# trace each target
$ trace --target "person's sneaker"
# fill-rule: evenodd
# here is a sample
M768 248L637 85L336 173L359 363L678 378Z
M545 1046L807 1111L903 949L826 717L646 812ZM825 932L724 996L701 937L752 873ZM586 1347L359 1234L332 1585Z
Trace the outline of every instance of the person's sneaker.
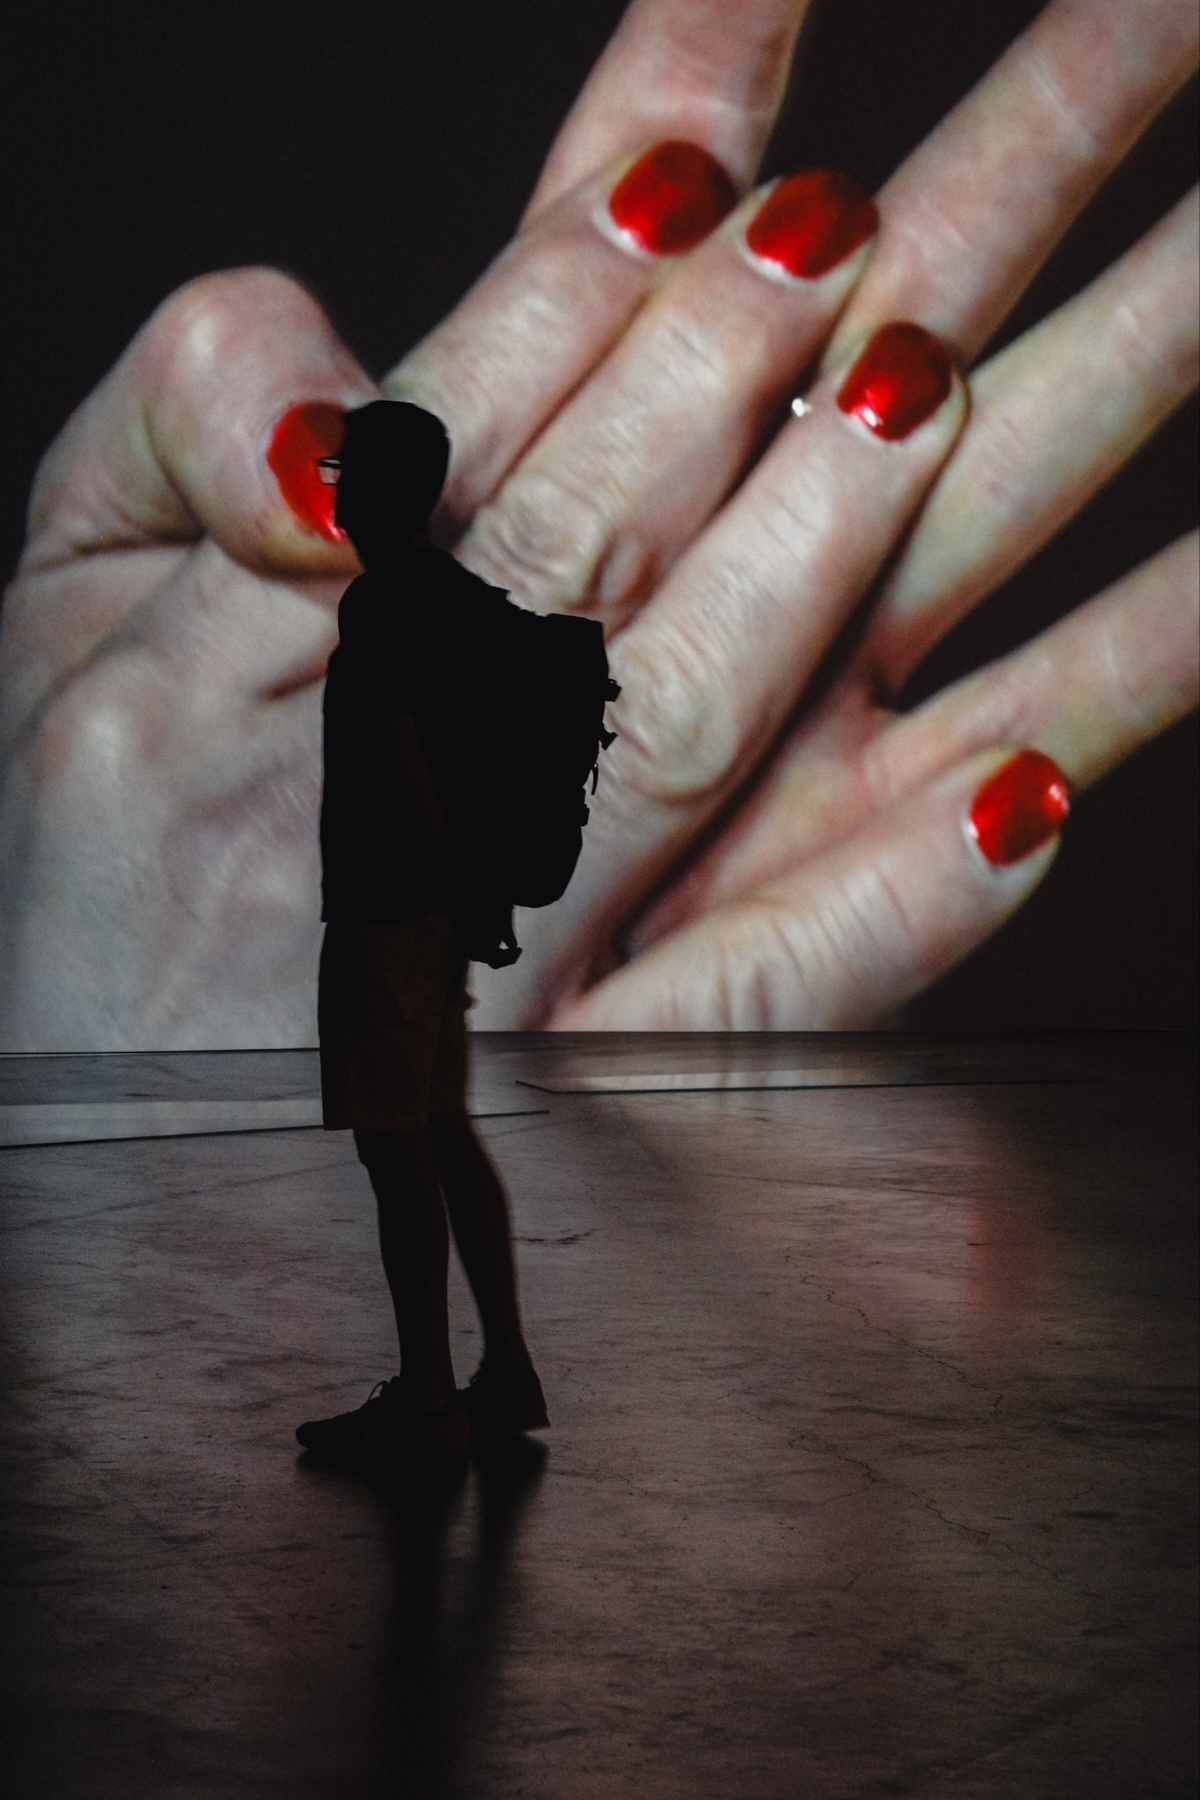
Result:
M545 1428L549 1425L545 1399L538 1376L533 1368L503 1370L491 1367L484 1361L460 1396L470 1420L472 1432L482 1436L493 1436Z
M399 1376L378 1384L361 1408L326 1419L306 1422L296 1429L295 1437L305 1450L327 1458L378 1458L446 1452L465 1453L469 1443L469 1422L467 1409L459 1395L440 1409L417 1411L402 1403Z

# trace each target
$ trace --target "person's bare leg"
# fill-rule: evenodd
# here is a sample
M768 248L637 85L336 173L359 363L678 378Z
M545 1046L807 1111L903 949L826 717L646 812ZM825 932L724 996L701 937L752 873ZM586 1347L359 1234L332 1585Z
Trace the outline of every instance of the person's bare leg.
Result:
M419 1410L444 1405L455 1397L455 1383L450 1351L447 1301L448 1237L446 1210L427 1130L355 1132L356 1147L369 1175L377 1202L381 1257L393 1303L400 1346L400 1392L405 1403Z
M500 1178L465 1114L439 1113L430 1116L429 1142L444 1196L455 1243L479 1312L484 1338L484 1360L491 1367L507 1370L533 1367L521 1325L508 1202Z

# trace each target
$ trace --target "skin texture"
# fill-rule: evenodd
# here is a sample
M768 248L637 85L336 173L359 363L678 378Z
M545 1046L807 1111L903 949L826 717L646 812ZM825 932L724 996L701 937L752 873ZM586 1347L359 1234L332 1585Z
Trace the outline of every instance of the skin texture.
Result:
M622 697L579 872L562 903L519 920L526 955L513 971L479 972L477 1024L625 1028L866 1026L920 990L1004 922L1045 873L1053 845L999 872L986 865L963 828L974 793L1015 747L1043 749L1081 787L1195 704L1195 541L1172 548L1014 656L898 719L888 704L919 655L1086 501L1195 383L1194 203L1186 203L1084 294L974 373L909 437L887 444L835 405L843 375L878 326L901 317L940 333L965 370L1086 200L1195 63L1195 19L1180 0L1056 0L886 185L878 238L814 283L793 283L746 252L753 195L700 248L676 262L638 254L604 226L604 199L636 155L660 137L693 137L748 189L783 87L801 6L637 0L558 138L519 235L451 316L383 384L446 419L455 455L435 535L524 604L603 617ZM304 290L270 270L194 282L162 307L49 452L33 495L30 539L0 630L0 1044L13 1049L313 1042L320 677L353 554L306 531L284 504L264 461L274 421L300 401L356 405L375 393ZM826 654L886 566L885 587L831 670ZM784 411L802 370L820 356L803 420Z

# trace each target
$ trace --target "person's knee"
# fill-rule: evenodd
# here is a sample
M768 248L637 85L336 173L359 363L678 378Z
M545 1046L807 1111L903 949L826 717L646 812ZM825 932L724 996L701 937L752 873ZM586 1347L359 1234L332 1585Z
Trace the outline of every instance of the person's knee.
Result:
M368 1129L354 1129L354 1139L358 1159L368 1171L401 1172L426 1163L429 1155L429 1133L424 1127L406 1130Z
M428 1139L433 1158L443 1179L460 1185L465 1172L476 1168L485 1154L465 1112L430 1113Z

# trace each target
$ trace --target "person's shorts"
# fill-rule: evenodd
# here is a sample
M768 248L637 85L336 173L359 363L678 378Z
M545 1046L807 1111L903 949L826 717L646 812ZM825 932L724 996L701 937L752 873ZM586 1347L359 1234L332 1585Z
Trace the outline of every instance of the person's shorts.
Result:
M319 966L318 1011L323 1118L325 1129L410 1130L426 1126L431 1112L465 1113L468 1070L465 965L448 915L434 913L396 922L369 924L330 922L326 925Z

